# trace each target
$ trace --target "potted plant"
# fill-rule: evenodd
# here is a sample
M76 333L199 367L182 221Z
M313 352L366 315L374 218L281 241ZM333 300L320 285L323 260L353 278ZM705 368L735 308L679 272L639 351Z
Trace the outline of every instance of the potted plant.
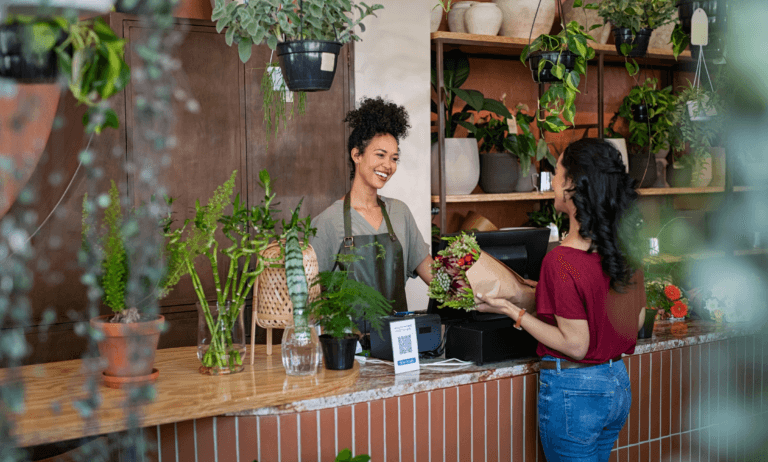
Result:
M66 19L61 17L41 18L19 15L14 15L7 18L0 26L0 77L8 78L27 83L48 82L54 81L58 75L59 69L56 48L64 42L69 25Z
M241 200L239 194L231 201L237 171L222 185L217 188L205 206L196 201L194 220L186 220L180 228L172 230L169 221L164 230L168 239L167 250L169 257L168 280L174 285L183 275L189 275L197 298L198 316L198 357L201 362L200 373L212 375L227 374L242 371L245 351L245 335L242 308L257 278L268 262L258 256L267 246L274 233L271 204L274 197L269 176L265 169L259 173L260 184L265 191L265 198L258 204L249 209ZM195 261L202 255L208 261L216 290L215 299L211 302L205 292ZM231 243L226 246L220 245L215 236L219 229ZM225 279L221 279L219 268L220 261L227 266ZM225 214L225 209L232 204L231 214Z
M308 315L324 329L320 339L326 368L333 370L347 370L353 368L355 347L358 339L354 332L358 326L354 319L361 318L369 322L373 330L380 330L383 316L387 316L391 311L392 302L385 299L381 293L366 284L348 277L348 271L327 271L319 273L315 283L323 287L320 297L309 305ZM337 259L351 258L356 259L355 255L337 255Z
M555 210L553 202L548 202L540 208L540 210L526 213L529 219L528 224L538 227L554 229L557 235L557 239L561 240L569 230L569 221L568 216Z
M125 60L125 48L126 40L118 37L102 18L96 18L92 20L80 21L70 24L66 40L56 48L62 73L67 77L69 88L77 102L89 106L83 120L87 133L100 133L106 126L119 128L119 120L116 112L104 104L107 99L124 89L130 79L130 69Z
M252 46L266 42L270 49L276 50L286 84L291 91L315 91L328 90L332 83L336 68L338 53L345 42L361 40L354 30L358 26L364 31L363 19L384 7L378 4L369 6L361 1L358 5L352 0L306 1L282 0L246 2L242 4L236 2L228 3L223 0L217 0L212 13L212 21L216 21L217 32L222 32L226 27L225 39L228 45L237 44L241 61L245 63L250 59Z
M459 125L471 132L475 128L472 119L479 111L487 111L504 119L512 118L511 114L504 104L497 100L486 98L480 91L460 88L466 81L470 73L469 60L461 50L452 50L444 54L443 79L444 105L440 109L436 100L431 100L431 110L435 116L442 110L445 118L445 149L443 154L446 160L446 164L454 167L450 172L446 172L446 178L451 179L446 186L446 194L470 194L478 183L480 175L479 154L476 140L469 138L454 138ZM432 195L439 194L437 148L438 133L432 132ZM436 95L439 90L434 58L430 82ZM455 110L460 101L465 102L459 111Z
M481 155L481 186L486 193L504 193L514 191L519 173L521 178L528 177L532 162L546 159L554 165L556 162L543 139L537 142L530 130L529 124L536 119L523 112L524 106L519 105L514 119L501 120L488 116L481 122L471 127L470 132L479 142L479 151ZM522 129L522 134L517 133L518 126Z
M153 366L160 334L164 326L164 317L160 315L151 316L140 312L137 306L128 307L126 303L127 287L130 269L123 231L123 216L120 200L120 194L113 180L109 192L109 204L105 210L101 228L104 234L93 239L96 231L91 228L87 194L83 202L82 253L97 252L101 257L101 273L98 279L98 286L102 292L102 302L112 310L114 314L100 316L90 319L90 326L102 336L98 344L100 355L107 361L107 367L103 374L105 385L112 388L119 388L128 384L144 383L154 381L159 373Z
M676 9L674 0L605 0L601 2L584 5L587 9L596 9L606 24L612 24L616 49L619 54L629 57L641 57L645 55L651 35L654 29L675 21L675 15Z
M670 145L674 154L672 168L668 169L667 180L672 187L703 187L708 185L712 177L712 165L711 148L720 144L719 138L723 130L722 124L715 116L723 110L721 98L716 92L707 90L701 86L694 85L689 82L678 94L670 114L672 124L670 128Z
M540 83L548 82L552 83L539 99L539 104L550 114L539 118L537 124L543 129L557 134L567 128L566 122L574 124L575 110L574 103L581 75L586 75L587 61L595 56L595 50L587 44L587 40L595 40L575 21L571 21L556 35L541 34L523 49L520 59L524 64L528 61L534 80Z

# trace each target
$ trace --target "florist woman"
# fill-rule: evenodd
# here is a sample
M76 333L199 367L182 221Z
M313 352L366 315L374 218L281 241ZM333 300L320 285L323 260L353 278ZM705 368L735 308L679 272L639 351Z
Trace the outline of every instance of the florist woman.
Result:
M389 300L394 300L393 310L406 312L405 282L408 277L420 276L427 284L431 281L429 250L419 231L408 207L401 201L381 196L377 192L395 175L400 157L399 140L406 135L409 126L407 113L403 107L379 98L371 99L365 98L358 109L350 111L344 120L352 129L348 142L348 148L352 180L351 190L342 198L336 201L313 220L312 225L317 228L317 235L310 241L316 252L320 271L339 269L349 271L349 276L378 290ZM365 325L360 325L361 332L367 332Z
M584 139L572 143L558 159L553 184L555 195L555 209L568 215L571 225L568 236L544 258L536 291L536 315L530 314L506 300L485 298L477 294L482 303L477 310L504 313L516 321L515 327L526 330L539 341L537 353L541 357L538 408L541 441L548 461L608 461L611 450L628 415L631 402L630 382L621 355L633 353L644 309L625 307L642 312L629 314L639 322L630 321L627 333L617 327L607 306L609 289L623 289L630 284L634 271L623 242L634 242L633 207L637 194L622 162L620 153L610 144L598 139ZM628 240L619 239L620 230L626 230Z

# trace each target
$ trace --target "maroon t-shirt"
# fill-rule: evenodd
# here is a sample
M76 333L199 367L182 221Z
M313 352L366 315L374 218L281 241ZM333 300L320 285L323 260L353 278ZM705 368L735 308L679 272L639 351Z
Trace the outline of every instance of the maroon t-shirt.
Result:
M637 335L629 337L620 333L609 318L607 303L610 286L610 278L602 271L600 254L563 246L558 246L548 253L543 260L539 281L536 290L536 298L537 318L551 325L557 325L555 315L562 318L588 320L590 338L588 350L583 360L575 361L564 354L539 343L536 351L539 356L549 355L571 361L585 363L603 363L624 353L633 354Z

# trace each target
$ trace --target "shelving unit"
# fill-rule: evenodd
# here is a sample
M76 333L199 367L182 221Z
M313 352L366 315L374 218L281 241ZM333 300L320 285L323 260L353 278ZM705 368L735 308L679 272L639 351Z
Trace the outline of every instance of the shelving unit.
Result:
M457 49L476 57L506 57L516 60L521 54L523 49L528 43L527 39L439 31L431 34L432 46L436 53L436 59L438 90L438 107L444 107L444 96L443 55L446 50ZM431 197L431 202L439 207L440 219L440 229L445 231L447 219L447 204L534 201L550 199L554 197L553 192L542 192L495 194L475 194L446 196L445 181L444 132L445 116L443 111L438 111L438 171L441 194ZM622 63L627 59L618 54L614 45L592 44L596 54L592 61L597 61L597 81L598 93L597 126L604 127L604 66L605 62ZM675 70L683 63L692 61L690 51L685 51L676 60L671 50L661 49L649 49L644 59L648 67L663 68ZM653 188L637 190L641 196L663 196L724 193L727 189L723 187L709 187L705 188ZM540 84L540 95L544 84ZM598 136L602 137L601 129Z

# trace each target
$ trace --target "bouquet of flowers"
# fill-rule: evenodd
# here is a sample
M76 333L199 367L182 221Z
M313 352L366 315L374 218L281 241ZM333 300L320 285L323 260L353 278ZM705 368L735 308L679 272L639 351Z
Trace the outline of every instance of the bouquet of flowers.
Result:
M682 290L678 286L657 281L650 281L646 283L647 309L654 309L658 311L657 318L661 320L673 318L684 318L688 317L688 309L689 301Z
M482 293L491 298L506 298L519 307L531 311L535 304L535 290L528 282L508 267L480 249L474 235L463 233L454 237L444 237L448 244L444 250L439 251L431 266L433 278L428 290L428 296L439 302L441 308L448 307L456 309L472 310L476 307L475 293Z

